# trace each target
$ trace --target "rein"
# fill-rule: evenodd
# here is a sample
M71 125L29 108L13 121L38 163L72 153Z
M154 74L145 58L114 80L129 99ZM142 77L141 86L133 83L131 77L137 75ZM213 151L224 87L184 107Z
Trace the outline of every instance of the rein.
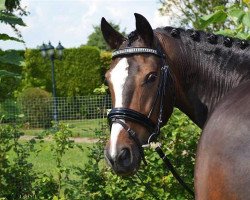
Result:
M161 69L160 79L158 87L157 93L153 102L152 107L148 115L145 115L134 110L126 108L113 108L108 115L108 119L110 126L114 123L120 124L126 131L133 140L137 146L139 150L142 159L145 165L147 164L144 153L143 147L150 146L150 143L155 140L160 133L160 128L162 124L162 117L164 106L163 100L166 94L165 89L166 89L168 77L172 78L168 65L166 63L166 58L162 51L148 48L141 48L137 47L135 48L127 48L115 51L112 54L112 58L131 55L134 54L152 54L161 58L163 62ZM163 152L159 145L155 149L164 162L166 166L171 172L181 185L194 197L194 193L181 178L178 174L169 160ZM150 134L148 141L148 144L142 146L137 136L135 131L131 129L125 120L130 121L134 121L132 122L138 123L147 129ZM158 99L160 102L160 106L158 119L156 125L150 118L156 106Z

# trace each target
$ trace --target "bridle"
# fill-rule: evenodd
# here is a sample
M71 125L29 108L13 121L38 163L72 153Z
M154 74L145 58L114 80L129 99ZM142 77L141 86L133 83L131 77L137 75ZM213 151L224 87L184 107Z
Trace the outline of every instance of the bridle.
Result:
M108 115L108 119L110 126L114 123L120 124L134 141L138 148L142 159L145 165L147 165L142 145L140 143L135 131L130 128L126 121L132 121L141 125L147 129L150 134L148 141L148 145L157 138L160 133L160 129L162 124L162 116L164 108L164 99L166 95L166 89L169 83L174 83L169 67L166 62L166 57L164 53L159 49L144 48L138 47L128 48L117 50L112 53L112 58L127 56L135 54L152 54L162 59L162 63L160 76L160 80L158 85L157 92L150 111L149 111L148 115L145 115L132 109L120 107L111 109ZM194 193L182 179L173 166L170 161L167 157L162 150L160 146L155 148L156 151L162 159L166 166L168 170L170 170L173 175L182 186L194 197ZM156 125L150 118L155 109L158 99L160 104L159 111L158 119ZM174 106L175 97L174 88L173 89L173 104ZM173 88L175 84L171 84Z
M108 118L110 126L114 123L119 123L126 131L129 135L134 141L138 148L142 159L145 165L147 165L144 154L143 148L139 141L138 137L136 136L136 132L129 127L125 120L132 121L141 125L147 129L150 134L148 141L149 145L160 133L160 128L162 124L162 115L164 107L163 101L165 96L166 85L169 81L168 78L172 79L169 69L168 65L166 63L166 58L162 51L148 48L135 47L133 48L127 48L115 51L112 54L112 58L120 57L125 56L136 54L151 54L161 58L163 64L161 68L160 79L155 97L150 111L147 116L132 109L120 107L111 109L108 115ZM151 117L154 110L155 110L156 104L159 99L160 105L158 119L156 124L152 121L150 117Z

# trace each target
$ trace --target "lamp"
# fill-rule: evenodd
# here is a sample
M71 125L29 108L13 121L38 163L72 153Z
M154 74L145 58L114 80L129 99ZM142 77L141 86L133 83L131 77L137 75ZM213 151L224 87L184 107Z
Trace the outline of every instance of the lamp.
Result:
M55 71L54 68L54 60L57 59L61 60L63 55L63 51L64 47L62 46L60 42L59 43L57 47L56 48L56 52L57 50L58 57L55 56L55 50L54 45L53 47L50 41L47 46L46 44L45 46L44 42L40 48L41 53L44 58L46 58L47 55L50 59L51 63L51 69L52 81L52 85L53 103L53 118L56 123L58 122L58 113L57 106L56 89Z

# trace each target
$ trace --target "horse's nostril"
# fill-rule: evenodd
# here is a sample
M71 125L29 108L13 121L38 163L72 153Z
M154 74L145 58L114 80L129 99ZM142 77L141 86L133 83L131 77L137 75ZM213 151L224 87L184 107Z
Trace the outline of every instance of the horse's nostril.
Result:
M121 150L118 157L119 161L125 161L126 159L130 160L130 152L128 148L125 148Z

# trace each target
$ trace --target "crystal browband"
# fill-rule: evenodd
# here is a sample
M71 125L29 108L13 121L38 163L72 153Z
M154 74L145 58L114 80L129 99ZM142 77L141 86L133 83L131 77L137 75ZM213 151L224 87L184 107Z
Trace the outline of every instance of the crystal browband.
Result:
M160 57L163 57L163 54L154 49L146 48L136 47L138 48L128 48L117 50L112 53L112 58L119 56L133 54L137 54L146 53L153 54Z

